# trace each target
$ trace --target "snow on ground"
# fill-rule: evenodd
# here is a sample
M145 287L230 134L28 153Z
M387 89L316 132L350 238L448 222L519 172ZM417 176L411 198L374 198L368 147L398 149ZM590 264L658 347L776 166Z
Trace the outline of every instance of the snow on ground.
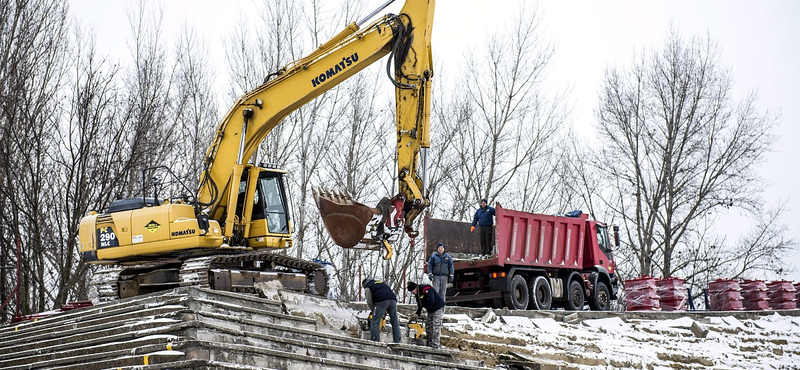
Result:
M482 318L468 321L461 314L453 323L446 314L442 341L445 346L458 349L471 359L485 358L487 366L496 364L501 354L517 353L523 358L540 359L572 369L796 369L800 368L800 318L776 313L753 320L739 319L732 316L693 319L687 316L661 320L625 319L620 316L564 322L549 318L532 318L514 315L512 311L491 322L484 322ZM692 325L708 331L704 338L702 330L695 334Z
M506 311L482 309L467 310L447 307L441 341L444 347L458 350L459 356L466 360L482 362L487 366L506 370L504 359L521 359L541 364L542 368L587 370L604 369L800 369L800 310L770 312L717 316L674 312L658 315L640 315L633 313L610 313L604 318L602 314L585 312L571 314L548 312ZM298 294L280 290L280 298L290 314L308 317L322 318L336 331L358 336L353 330L356 322L366 318L359 316L364 308L354 309L346 303L331 304L327 299L310 299L308 295ZM386 325L384 338L389 338L390 325ZM401 314L401 324L406 323Z

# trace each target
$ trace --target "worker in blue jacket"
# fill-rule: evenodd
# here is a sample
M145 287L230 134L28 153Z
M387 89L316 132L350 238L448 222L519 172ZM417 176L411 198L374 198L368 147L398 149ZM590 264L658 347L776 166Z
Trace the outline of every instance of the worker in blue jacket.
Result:
M491 255L493 252L493 229L495 210L493 207L488 206L486 198L480 201L480 207L476 212L471 227L470 231L474 232L476 224L480 228L479 233L480 233L479 237L482 255Z
M431 280L433 288L439 293L443 300L446 300L446 295L447 283L453 281L454 273L453 261L449 254L445 253L445 247L443 243L439 243L436 251L430 256L427 267L429 278Z
M380 342L380 321L388 311L392 327L393 339L394 343L400 343L401 339L401 331L397 311L397 299L395 294L387 284L380 280L376 280L369 278L362 280L362 286L365 290L367 304L372 312L372 318L370 325L371 340Z
M423 308L427 311L427 315L425 323L426 335L426 344L433 348L440 348L440 338L445 302L442 298L432 286L424 284L420 285L410 280L407 284L407 289L415 296L417 303L417 311L409 320L413 320L420 316Z

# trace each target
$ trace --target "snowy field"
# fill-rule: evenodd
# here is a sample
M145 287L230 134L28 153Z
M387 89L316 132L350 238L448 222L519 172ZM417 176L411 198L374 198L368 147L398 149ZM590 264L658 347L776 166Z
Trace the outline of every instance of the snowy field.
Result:
M679 318L659 320L625 319L618 317L582 320L578 319L558 321L552 318L533 318L517 316L509 315L495 315L492 311L475 321L466 315L446 315L443 344L451 348L458 349L468 358L477 359L484 357L487 365L496 365L500 357L515 357L553 365L559 365L566 369L800 369L800 317L772 313L754 320L737 318L733 316L693 318L670 315Z

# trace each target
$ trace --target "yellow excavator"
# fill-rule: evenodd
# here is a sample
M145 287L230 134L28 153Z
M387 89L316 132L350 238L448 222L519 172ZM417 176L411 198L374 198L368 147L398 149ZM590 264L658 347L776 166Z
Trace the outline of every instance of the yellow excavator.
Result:
M381 250L385 259L392 256L392 243L404 232L416 237L412 222L429 205L424 184L425 149L429 147L429 125L432 76L431 35L435 0L407 0L399 14L388 14L365 26L366 22L390 4L390 0L358 22L352 23L309 55L289 64L267 77L264 84L240 97L221 121L207 153L195 196L160 197L158 177L154 177L150 196L150 185L143 184L142 197L114 200L105 213L92 212L81 221L79 234L81 258L88 264L106 265L95 270L93 281L100 301L113 300L179 286L192 285L232 291L253 289L254 282L280 280L284 287L321 294L326 294L326 276L321 264L273 253L292 246L292 228L286 172L272 166L252 164L254 154L265 136L293 111L387 55L387 73L396 90L397 172L399 193L385 198L374 208L358 203L345 194L323 190L314 190L314 197L325 225L333 241L342 247Z

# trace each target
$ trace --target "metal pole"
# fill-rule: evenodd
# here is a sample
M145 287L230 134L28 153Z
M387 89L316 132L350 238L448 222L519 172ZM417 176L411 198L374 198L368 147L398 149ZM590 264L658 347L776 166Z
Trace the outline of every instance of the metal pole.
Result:
M243 120L242 129L240 137L240 145L237 160L237 164L244 164L244 159L243 157L245 148L244 148L246 141L247 132L247 128L248 122L253 113L253 109L247 108L242 111L243 116Z
M423 148L422 151L422 178L423 182L421 191L424 198L425 196L426 198L426 192L428 184L427 167L428 152L428 148Z
M17 279L15 289L16 293L15 318L19 318L20 316L19 312L20 304L20 290L21 258L21 238L18 236L16 242L17 246L16 252L17 256Z
M388 0L388 1L366 16L364 17L355 24L359 27L379 12L386 8L390 4L395 1L393 0Z
M403 271L402 275L401 288L403 292L403 302L406 303L407 303L407 290L405 285L406 283L406 268L404 268Z

